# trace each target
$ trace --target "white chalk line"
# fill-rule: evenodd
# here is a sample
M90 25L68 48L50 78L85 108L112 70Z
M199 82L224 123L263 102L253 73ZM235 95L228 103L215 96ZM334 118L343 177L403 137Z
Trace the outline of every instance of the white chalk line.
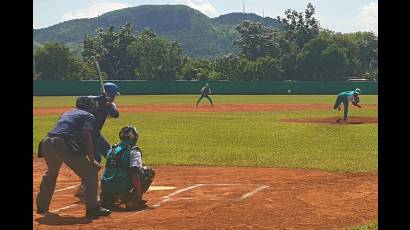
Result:
M80 184L72 186L70 186L62 189L56 190L54 191L57 192L58 192L66 190L72 189L76 187L80 186Z
M61 208L50 211L51 212L58 212L62 210L68 209L72 207L79 205L77 204L73 204L71 205L65 206ZM56 190L55 189L55 193L58 192L71 189L77 187L81 185L79 183L78 185L70 186L62 189ZM52 195L55 196L74 196L72 195Z
M264 189L270 187L268 186L265 185L261 186L252 191L245 194L238 200L241 200L251 196L260 191Z
M160 203L164 203L170 200L172 196L173 196L182 192L183 192L193 189L197 187L204 186L204 184L197 184L183 189L181 189L173 193L163 197L165 199Z
M231 186L242 185L244 184L205 184L203 185L207 185L222 186Z
M62 210L68 209L72 207L79 205L77 204L73 204L71 205L70 205L57 209L50 211L53 212L58 212Z
M153 207L158 207L162 204L171 200L173 196L186 191L191 190L195 188L207 185L225 186L229 186L242 185L244 184L197 184L192 186L175 191L175 192L163 197L163 200L157 204L153 205ZM251 196L264 189L269 187L270 186L262 185L254 190L243 195L239 200L241 200ZM72 204L52 211L52 212L56 212L67 209L79 205L77 204ZM134 213L130 215L124 216L124 218L126 218L142 212L147 211L147 209L145 209ZM60 189L59 191L67 190L73 188L80 186L78 185L74 186L71 186L64 189ZM177 199L186 200L191 200L196 198L179 198Z
M204 186L204 184L198 184L185 188L178 190L166 196L164 196L162 201L157 204L156 204L151 207L158 207L162 204L171 200L171 197L175 195L192 189L202 186ZM147 211L148 210L146 209L139 211L129 215L123 217L122 219L125 218L129 217L142 212Z
M164 200L156 205L153 205L153 207L157 207L162 203L169 201L171 196L175 195L182 192L192 189L196 187L203 186L203 184L198 184L187 188L181 189L169 195L164 197L165 200ZM68 209L72 207L79 205L77 204L73 204L71 205L65 206L61 208L50 211L53 212L58 212L62 210ZM72 186L58 190L54 191L57 192L62 191L74 188L80 186L80 184L77 185L73 186ZM142 210L138 212L142 212L146 210ZM134 214L128 215L131 216L135 214L136 213L132 213ZM129 217L128 216L124 216L127 217Z

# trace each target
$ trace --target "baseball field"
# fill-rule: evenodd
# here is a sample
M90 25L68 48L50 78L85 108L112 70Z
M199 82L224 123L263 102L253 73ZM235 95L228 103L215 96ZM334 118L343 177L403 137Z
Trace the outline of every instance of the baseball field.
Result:
M156 96L118 96L115 101L120 113L120 118L107 120L102 133L111 144L118 142L118 132L125 125L134 125L140 133L139 144L143 152L143 163L153 167L157 173L151 188L143 197L148 200L149 208L142 211L128 211L120 207L109 216L90 221L84 217L85 207L73 194L81 180L65 166L61 168L57 185L50 209L52 214L38 215L33 204L33 223L36 229L91 229L95 228L122 229L335 229L377 229L378 198L378 96L360 95L361 109L349 105L349 123L343 124L340 120L343 116L343 111L333 110L335 95L283 95L279 96L221 95L211 96L215 107L210 107L207 100L201 100L200 107L196 108L197 95L160 95ZM33 97L33 202L38 191L42 175L46 169L44 160L36 158L37 144L53 127L59 115L74 106L76 97Z

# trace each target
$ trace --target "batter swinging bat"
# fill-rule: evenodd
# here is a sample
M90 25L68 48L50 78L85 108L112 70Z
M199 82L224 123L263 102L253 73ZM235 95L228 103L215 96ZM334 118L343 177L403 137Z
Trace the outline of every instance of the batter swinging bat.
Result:
M100 81L103 94L106 95L106 93L103 82L102 77L102 75L99 64L97 60L95 60L95 65L97 70L97 74L99 78Z

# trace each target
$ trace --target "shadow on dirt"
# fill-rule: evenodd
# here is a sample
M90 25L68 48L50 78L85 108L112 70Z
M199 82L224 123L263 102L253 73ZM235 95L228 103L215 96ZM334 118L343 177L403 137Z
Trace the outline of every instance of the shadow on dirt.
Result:
M113 206L108 208L113 212L128 212L132 213L133 212L146 211L151 210L156 208L153 207L148 207L150 206L143 208L129 208L121 207L120 205L116 204Z
M49 213L48 213L43 216L39 218L35 219L38 223L46 225L66 225L85 224L90 223L93 221L90 219L85 217L67 216L60 216L59 214Z

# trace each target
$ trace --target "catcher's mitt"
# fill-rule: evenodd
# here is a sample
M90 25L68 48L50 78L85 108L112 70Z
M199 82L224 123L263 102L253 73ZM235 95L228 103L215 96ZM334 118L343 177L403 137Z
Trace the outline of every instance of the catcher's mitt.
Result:
M152 183L155 176L155 172L151 167L145 166L141 169L141 175L140 173L142 188L142 193L145 193L148 189L151 184Z

